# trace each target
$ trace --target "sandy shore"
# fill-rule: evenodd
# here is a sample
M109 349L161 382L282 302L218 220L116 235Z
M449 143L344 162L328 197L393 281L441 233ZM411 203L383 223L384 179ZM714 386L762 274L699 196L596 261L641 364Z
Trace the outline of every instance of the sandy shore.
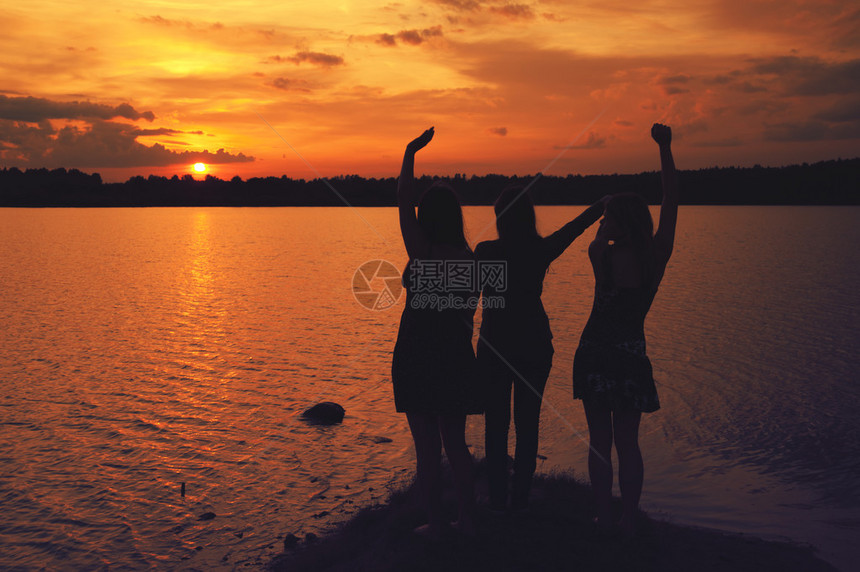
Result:
M443 540L429 541L412 534L412 530L425 521L415 484L394 493L386 503L366 508L322 538L300 539L287 536L283 553L267 564L271 571L473 571L482 570L505 571L537 570L556 571L707 571L806 572L837 570L816 557L812 547L763 540L749 536L678 525L641 513L637 538L631 539L597 537L593 531L590 488L567 475L536 475L531 506L525 514L496 516L480 508L478 538L468 539L451 531ZM453 520L456 513L451 482L446 485L445 503ZM485 482L478 471L478 498L485 496Z

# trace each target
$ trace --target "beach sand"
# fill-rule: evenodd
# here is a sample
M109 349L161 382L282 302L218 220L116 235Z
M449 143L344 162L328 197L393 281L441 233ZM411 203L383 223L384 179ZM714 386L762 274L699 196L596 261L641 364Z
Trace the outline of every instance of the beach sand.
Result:
M284 552L267 565L273 571L514 571L739 571L775 572L794 571L836 571L833 567L817 558L811 547L785 542L767 541L750 536L674 524L663 518L640 514L639 533L632 539L598 537L593 530L590 488L567 474L539 475L535 477L530 508L523 514L493 515L483 506L479 507L479 531L476 539L468 539L452 531L440 540L430 541L415 535L412 529L426 521L415 483L392 493L387 503L365 508L320 539L298 539L287 536ZM452 520L456 518L456 506L449 476L444 501ZM486 482L479 464L477 486L479 500L486 497ZM615 499L617 509L620 513L620 501Z

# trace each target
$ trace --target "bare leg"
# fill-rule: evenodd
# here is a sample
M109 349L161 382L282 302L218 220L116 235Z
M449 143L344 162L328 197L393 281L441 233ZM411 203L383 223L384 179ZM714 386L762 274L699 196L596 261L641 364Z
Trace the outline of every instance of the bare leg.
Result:
M536 467L536 459L538 448L541 402L551 365L551 361L538 367L522 368L526 379L516 379L514 383L514 411L516 439L513 485L513 505L514 510L527 508L531 484Z
M459 519L455 525L460 531L471 535L475 534L475 505L473 460L465 441L465 415L439 417L439 425L445 450L454 476L459 508Z
M491 507L504 511L507 504L508 488L508 454L507 450L510 419L511 387L510 380L497 380L496 386L487 390L487 402L485 416L485 451L487 462L487 474Z
M638 433L641 416L640 411L622 411L614 413L613 423L615 444L619 460L619 484L621 491L623 511L619 525L624 532L631 535L635 533L635 517L639 502L643 485L644 471L643 462L638 442Z
M407 413L407 417L414 441L417 461L417 477L421 493L428 515L428 524L418 528L416 532L433 536L438 536L444 528L444 520L442 512L441 493L441 447L439 422L436 416L425 414Z
M588 460L589 476L595 500L596 513L598 526L603 529L608 529L612 524L611 509L611 497L613 474L613 470L611 462L611 450L613 434L611 410L607 407L583 401L590 435L590 448Z

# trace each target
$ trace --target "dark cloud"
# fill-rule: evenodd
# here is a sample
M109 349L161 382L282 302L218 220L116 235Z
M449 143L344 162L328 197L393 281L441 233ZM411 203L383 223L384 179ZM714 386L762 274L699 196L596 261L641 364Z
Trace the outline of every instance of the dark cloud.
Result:
M294 91L309 92L308 82L304 80L299 80L282 77L277 77L269 85L278 89L289 91Z
M752 102L741 105L736 108L737 113L742 116L746 116L759 114L774 115L787 111L790 107L785 100L781 100L777 101L772 99L754 100Z
M492 128L488 129L489 132L496 135L502 136L506 136L508 132L507 127L494 127L496 128Z
M675 95L679 94L690 93L689 89L668 85L670 86L663 86L663 90L666 95Z
M150 111L138 112L130 105L126 103L115 106L85 102L59 102L41 98L29 97L17 97L11 98L0 94L0 119L4 119L31 122L37 122L47 119L65 119L88 118L109 119L120 117L133 120L144 119L152 122L156 116Z
M820 96L838 94L860 94L860 59L838 62L826 61L817 57L782 56L766 59L754 59L750 72L767 76L775 76L787 95Z
M383 33L378 36L377 43L387 46L396 46L397 42L396 43L396 38L393 34Z
M707 84L723 85L728 84L734 80L727 75L718 75L711 78L707 78L703 81Z
M678 74L673 76L665 76L658 79L658 83L662 85L683 84L689 83L692 78L686 74Z
M685 87L681 87L691 83L692 77L684 73L670 76L664 76L657 79L657 84L661 86L665 95L675 95L689 93L691 90Z
M832 126L825 122L812 120L803 122L788 122L766 126L764 132L764 139L768 141L793 142L806 142L839 139L858 138L856 129L849 130Z
M422 43L423 39L418 30L406 30L399 33L397 37L402 41L406 43L414 45L418 45Z
M766 87L755 85L747 81L734 85L734 89L746 93L750 93L763 92L768 91Z
M155 136L164 135L187 134L204 135L204 132L200 131L185 131L167 128L159 128L155 129L138 129L134 132L136 136Z
M860 99L850 99L841 101L834 105L814 115L815 119L831 122L860 122ZM860 136L860 130L857 135Z
M730 137L725 139L713 140L708 140L688 143L691 147L737 147L743 145L744 141L737 137Z
M432 0L433 2L453 9L459 11L475 11L479 10L481 6L480 2L473 0Z
M566 19L558 16L553 13L542 13L542 16L547 20L557 22L562 22L566 21Z
M825 1L803 0L792 2L781 0L722 0L703 4L705 10L711 11L704 16L709 25L716 30L723 27L732 34L741 31L758 35L767 34L779 42L788 39L795 42L802 38L806 46L846 48L860 46L860 26L860 10L856 5L856 0L831 0Z
M606 138L598 136L595 132L591 131L588 135L584 143L570 145L569 147L561 146L556 146L557 149L562 149L566 148L575 149L584 149L582 150L604 148L606 144Z
M491 6L489 11L504 16L511 19L533 19L535 15L531 7L525 4L507 4L500 6Z
M709 131L709 124L703 119L694 119L687 121L676 121L673 127L673 137L679 140L697 133Z
M441 25L420 30L416 29L408 30L402 30L395 35L391 34L380 34L377 38L376 42L386 46L396 46L398 40L405 43L413 45L421 45L424 41L436 37L441 37L443 34Z
M281 63L288 62L296 64L308 63L322 67L332 67L344 64L344 59L339 56L319 52L305 51L300 51L292 56L283 57L279 55L272 56L266 60L268 62Z
M771 126L766 129L764 135L765 140L770 141L809 141L821 139L827 128L826 124L822 122L808 122L803 124L791 123L787 123Z
M181 133L204 134L200 131L187 132L168 128L140 129L132 124L105 120L100 118L67 113L65 118L86 122L86 127L76 124L55 128L47 118L34 121L17 118L0 118L0 158L6 165L24 167L66 167L70 168L133 167L145 167L164 166L194 162L221 163L250 162L255 158L240 153L234 154L221 149L213 153L208 151L173 151L158 143L148 146L136 141L137 137L148 136L170 136Z

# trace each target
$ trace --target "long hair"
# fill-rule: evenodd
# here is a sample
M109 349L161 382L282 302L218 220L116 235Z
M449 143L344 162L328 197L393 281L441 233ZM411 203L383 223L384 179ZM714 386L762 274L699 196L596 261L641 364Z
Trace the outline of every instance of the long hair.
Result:
M465 236L462 209L459 201L453 189L446 184L437 182L431 185L421 198L418 207L418 223L432 244L456 246L470 250Z
M626 235L616 242L631 246L637 254L642 266L642 276L645 284L652 284L656 271L656 261L653 236L654 230L653 220L647 204L642 197L633 192L615 194L605 207L605 212L613 217Z
M499 239L505 242L521 242L540 238L536 225L536 219L534 205L530 195L522 186L511 186L502 191L494 205L494 210L496 217L496 226Z

